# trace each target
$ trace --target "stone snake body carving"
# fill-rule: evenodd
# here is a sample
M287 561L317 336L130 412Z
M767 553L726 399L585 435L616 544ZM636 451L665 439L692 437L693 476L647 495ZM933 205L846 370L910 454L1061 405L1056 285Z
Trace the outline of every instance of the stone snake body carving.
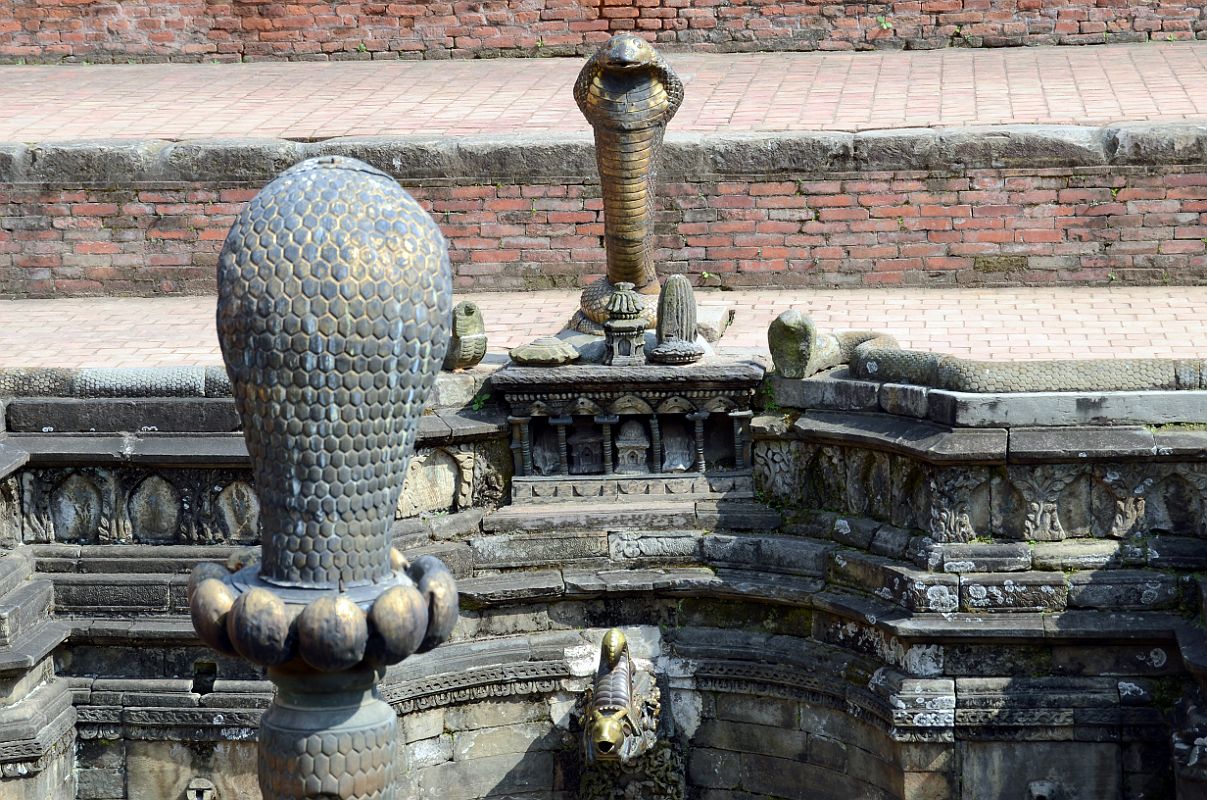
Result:
M607 264L607 276L588 287L583 293L581 312L588 324L583 327L594 333L607 317L606 305L614 284L628 281L642 294L657 294L659 286L652 255L655 161L667 124L677 111L683 99L682 82L649 43L631 34L617 34L586 62L574 86L575 102L594 129L597 159L603 195ZM655 311L653 302L645 304L648 322L653 325Z
M872 331L840 331L823 335L808 317L794 309L782 313L768 328L768 343L777 372L785 378L804 378L833 367L848 364L853 377L881 382L913 384L943 390L977 393L1091 391L1207 390L1207 359L1119 359L1000 361L973 360L923 351L902 349L892 336Z

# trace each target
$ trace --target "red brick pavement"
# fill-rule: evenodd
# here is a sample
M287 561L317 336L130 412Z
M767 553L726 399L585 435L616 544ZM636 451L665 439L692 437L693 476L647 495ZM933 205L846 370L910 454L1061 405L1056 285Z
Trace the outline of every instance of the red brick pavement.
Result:
M64 66L0 66L0 141L36 141L107 137L184 139L224 136L264 136L307 139L352 135L424 134L455 135L587 130L570 96L581 59L498 59L443 62L180 64ZM930 51L857 53L674 54L669 58L686 82L687 98L671 129L681 132L808 130L858 130L901 127L1038 123L1104 123L1207 117L1207 41L1063 48L950 49Z
M892 332L906 346L973 357L1017 360L1050 358L1161 357L1205 357L1207 287L1120 287L969 290L909 289L802 291L699 292L701 305L728 303L736 309L736 322L721 342L724 347L765 347L765 328L778 313L792 306L808 311L822 328L870 328ZM0 301L0 367L59 366L104 366L119 367L221 363L214 332L214 297L89 299ZM577 305L577 291L458 295L458 299L473 299L483 310L492 350L500 350L558 330Z

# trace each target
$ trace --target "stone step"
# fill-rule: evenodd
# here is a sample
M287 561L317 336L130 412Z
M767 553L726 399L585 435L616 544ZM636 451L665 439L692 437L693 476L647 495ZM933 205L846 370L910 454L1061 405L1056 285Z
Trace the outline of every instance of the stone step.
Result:
M92 614L98 616L108 616L152 613L163 614L171 612L188 613L187 588L187 575L123 573L62 573L53 576L56 611L65 614Z
M648 475L516 477L512 480L512 499L515 504L557 504L635 500L639 501L678 498L682 501L702 498L751 499L755 496L753 476L747 471L703 474L693 473L655 474Z
M33 574L34 564L25 547L0 557L0 599L25 582Z
M8 672L22 672L33 668L44 659L59 645L66 639L70 630L67 625L56 621L50 621L45 624L36 626L21 633L5 647L0 647L0 679Z
M775 530L783 522L779 513L758 501L719 499L686 501L633 501L618 499L610 501L540 505L512 505L503 507L484 518L482 526L487 533L513 533L555 531L613 531L629 529L656 530Z
M48 618L54 594L52 581L41 579L25 582L12 591L0 598L0 646L10 644L22 634L33 629L42 621Z

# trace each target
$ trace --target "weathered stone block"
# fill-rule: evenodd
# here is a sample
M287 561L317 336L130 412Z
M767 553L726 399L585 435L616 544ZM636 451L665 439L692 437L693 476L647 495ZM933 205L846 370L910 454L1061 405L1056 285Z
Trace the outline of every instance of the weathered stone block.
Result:
M836 582L849 584L870 592L883 599L913 611L947 613L957 610L959 603L959 579L953 575L916 570L885 558L846 551L833 553L829 577Z
M1031 547L1024 543L997 544L981 543L949 543L937 546L941 555L943 572L952 573L989 572L1015 572L1029 570L1032 565Z
M1096 572L1072 574L1069 578L1069 606L1075 608L1099 608L1125 610L1136 610L1168 608L1178 605L1183 596L1179 580L1175 576L1153 571L1131 570L1106 570Z
M928 414L928 396L930 390L926 387L904 384L885 383L880 385L878 397L880 408L887 413L916 418L926 418Z
M1011 573L971 573L962 575L960 582L960 598L962 610L970 611L1052 611L1066 608L1068 593L1063 574L1047 572L1015 572Z
M430 710L401 715L403 738L406 743L438 736L444 732L444 720L445 712L443 708L438 708Z
M514 567L547 564L557 564L582 559L606 557L608 553L608 538L606 532L566 532L547 531L537 534L518 534L475 537L469 540L477 567Z
M718 719L736 722L742 722L782 729L791 729L795 727L798 712L796 704L790 701L736 694L721 694L716 697L716 714Z
M868 381L861 381L839 376L847 374L845 368L807 378L787 378L777 375L768 376L767 383L776 404L785 408L820 409L843 411L875 411L879 409L879 384Z
M720 750L743 753L755 753L797 760L806 760L808 746L808 738L806 733L772 725L752 724L718 719L705 721L697 731L692 743Z
M996 742L960 742L963 800L1015 800L1032 781L1050 780L1073 797L1113 798L1120 796L1119 748L1116 744L1072 742L1016 742L1007 748Z
M476 702L446 709L445 724L446 729L455 732L483 729L538 721L548 719L548 709L545 704L527 699L506 699L500 700Z
M690 784L697 787L723 789L733 789L739 786L740 778L741 759L739 753L698 745L694 741L688 753L687 777Z
M407 758L409 766L413 769L420 769L434 766L448 762L453 759L453 736L446 734L442 734L435 737L419 740L407 745Z
M727 566L744 565L768 571L820 577L824 574L827 557L835 546L787 537L749 536L734 536L715 534L701 538L703 557L711 562Z

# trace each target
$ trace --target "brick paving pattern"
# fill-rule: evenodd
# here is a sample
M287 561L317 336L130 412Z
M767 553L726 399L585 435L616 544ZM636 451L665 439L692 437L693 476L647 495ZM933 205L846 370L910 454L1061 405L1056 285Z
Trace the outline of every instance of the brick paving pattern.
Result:
M101 138L188 138L256 136L310 139L352 135L425 134L434 136L588 130L571 99L570 86L583 61L567 58L436 62L183 64L65 66L0 66L0 141L33 141ZM954 49L910 52L840 53L673 54L669 58L686 82L687 98L671 128L673 132L824 130L854 131L879 128L1024 123L1104 124L1125 121L1207 118L1207 41L1069 48Z
M823 329L868 328L892 332L906 346L971 357L1016 360L1055 358L1157 357L1207 357L1204 342L1207 287L1124 287L969 290L906 289L880 290L699 292L700 304L729 303L736 309L736 322L721 342L727 348L765 347L766 326L780 312L792 306L808 311ZM214 297L85 299L0 301L0 367L98 366L123 367L221 363L214 327ZM471 299L482 307L493 352L557 331L577 306L577 291L460 294L457 299Z

